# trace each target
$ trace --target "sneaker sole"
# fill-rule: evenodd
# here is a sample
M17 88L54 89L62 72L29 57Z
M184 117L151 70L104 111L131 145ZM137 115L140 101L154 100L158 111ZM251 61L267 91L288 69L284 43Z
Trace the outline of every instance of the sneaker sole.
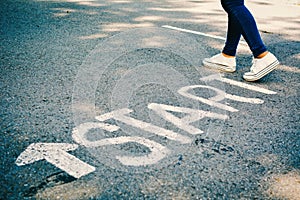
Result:
M208 68L221 71L225 72L229 72L231 73L236 71L237 70L228 67L228 66L216 64L217 63L212 63L204 61L203 60L203 65Z
M243 77L246 81L250 81L251 82L256 81L260 79L268 74L274 70L279 65L279 61L277 60L275 61L267 67L256 74L250 77L248 77L244 75Z

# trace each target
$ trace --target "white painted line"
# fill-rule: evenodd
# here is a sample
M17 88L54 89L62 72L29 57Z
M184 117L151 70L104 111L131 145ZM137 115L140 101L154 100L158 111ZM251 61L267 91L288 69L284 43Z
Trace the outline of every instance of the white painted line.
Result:
M165 157L170 153L170 150L162 145L154 141L145 138L139 137L134 137L124 136L112 138L107 138L94 141L90 141L87 137L87 133L91 130L97 128L105 128L102 123L96 123L88 122L83 124L82 124L77 127L73 129L73 138L76 142L89 148L94 147L98 147L110 145L118 145L132 142L140 144L147 147L151 152L144 156L116 156L116 159L120 161L123 165L134 166L142 166L155 164ZM114 152L110 153L114 156ZM110 115L106 115L105 118L109 116Z
M248 98L240 96L230 94L226 94L225 97L225 98L240 102L255 104L263 104L264 102L264 101L258 98Z
M227 83L231 85L237 86L243 88L254 91L259 92L265 94L271 95L273 94L277 94L277 92L273 91L263 88L248 84L226 78L221 78L222 82Z
M78 148L78 145L74 144L60 143L34 143L28 146L26 150L20 154L15 163L19 166L30 164L40 160L44 159L58 168L64 171L75 178L79 178L88 174L95 171L95 167L91 166L72 155L68 154L67 151L72 151Z
M208 34L201 32L185 29L172 26L167 25L163 25L162 27L183 32L190 33L203 36L212 38L220 40L226 41L226 38L224 37ZM239 43L245 45L249 45L246 42L242 41L239 42Z
M236 86L250 90L266 94L277 94L276 92L263 88L262 88L252 85L245 83L244 83L237 81L222 77L220 79L220 76L214 74L209 76L201 78L200 80L203 81L209 81L218 80L228 84Z
M199 129L194 127L191 123L201 120L201 119L206 117L210 118L214 118L223 120L228 119L228 116L211 112L200 110L191 109L191 108L173 106L169 105L153 103L152 103L148 105L148 108L153 110L159 115L167 121L171 122L172 123L179 128L193 135L199 134L203 133L203 131ZM181 118L177 117L168 111L183 113L187 114L187 115Z
M116 156L116 157L123 165L132 166L143 166L155 164L167 156L170 152L170 150L162 145L154 141L145 138L139 137L121 137L117 138L111 138L107 139L109 144L121 144L125 143L134 142L141 144L147 147L152 152L144 156L134 156L136 157L130 156Z
M129 125L154 134L168 138L168 139L177 141L183 144L191 143L191 138L181 135L170 130L165 129L146 122L141 121L131 117L127 116L129 114L133 111L132 110L126 108L113 111L109 113L104 114L100 116L96 116L95 118L100 121L103 122L106 120L110 119L114 119Z
M230 106L219 103L216 101L220 101L224 99L225 99L226 95L225 92L219 89L213 87L202 85L194 85L192 86L188 86L180 88L178 91L179 94L185 97L196 100L208 105L232 112L238 112L238 110ZM201 88L210 89L216 92L217 94L216 96L209 99L197 96L188 92L190 90L196 89L197 88Z

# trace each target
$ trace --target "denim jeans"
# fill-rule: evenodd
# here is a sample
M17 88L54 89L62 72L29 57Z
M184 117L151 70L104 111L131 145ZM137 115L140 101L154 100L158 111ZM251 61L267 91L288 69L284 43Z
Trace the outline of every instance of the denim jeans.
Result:
M260 35L254 18L248 9L244 6L244 0L221 0L222 6L228 15L228 24L227 37L225 45L222 52L228 55L235 56L237 48L241 35L243 36L250 48L252 52L254 57L256 57L267 50L262 40Z

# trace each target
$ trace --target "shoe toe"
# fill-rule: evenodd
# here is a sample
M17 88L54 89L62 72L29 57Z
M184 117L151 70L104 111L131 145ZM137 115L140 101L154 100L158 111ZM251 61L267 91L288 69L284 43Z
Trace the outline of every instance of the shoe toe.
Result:
M251 76L256 75L252 72L247 72L243 75L246 76Z

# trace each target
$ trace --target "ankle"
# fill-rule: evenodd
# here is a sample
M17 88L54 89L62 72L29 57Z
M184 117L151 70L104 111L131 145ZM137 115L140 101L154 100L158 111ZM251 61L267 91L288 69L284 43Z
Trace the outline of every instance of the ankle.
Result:
M260 59L264 57L268 54L268 51L266 51L262 53L255 58Z
M223 56L227 58L235 58L235 56L228 55L224 53L222 53Z

